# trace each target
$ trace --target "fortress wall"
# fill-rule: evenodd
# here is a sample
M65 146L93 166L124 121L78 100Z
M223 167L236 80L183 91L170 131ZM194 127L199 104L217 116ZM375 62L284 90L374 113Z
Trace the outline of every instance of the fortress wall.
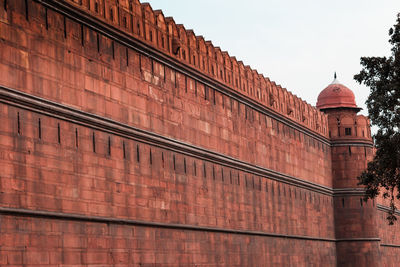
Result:
M272 264L284 264L302 266L324 262L324 266L334 266L335 251L332 197L282 183L247 172L219 165L204 159L195 158L135 140L10 106L1 104L0 161L2 168L0 203L2 207L1 213L11 208L10 216L1 215L2 231L0 240L5 243L1 250L0 255L6 255L8 264L21 262L32 264L91 264L100 263L109 264L122 263L162 264L166 266L186 266L192 262L218 266L268 266ZM128 227L126 220L116 224L117 219L160 223L163 227L132 224ZM73 220L62 217L72 215L84 216ZM35 218L35 211L50 212ZM84 222L96 220L100 216L104 221L89 223ZM236 256L228 259L226 253Z
M0 201L3 207L38 210L114 218L173 223L271 233L322 238L334 238L332 198L328 195L286 184L234 167L224 166L204 157L195 157L151 144L145 143L129 136L121 136L111 130L107 132L72 123L64 118L59 119L1 104L1 157L2 173Z
M380 225L379 230L380 231L379 235L381 239L381 243L383 244L390 245L395 245L399 246L400 242L400 238L398 234L399 228L398 222L393 225L389 225L387 219L388 214L384 210L380 210L377 217L378 225ZM399 248L397 248L398 252Z
M32 1L28 1L28 21L25 16L24 1L8 2L8 11L2 10L3 21L1 37L5 40L1 45L4 52L1 56L2 84L6 86L20 90L117 121L179 140L247 162L325 186L331 187L330 154L330 147L312 134L316 128L325 128L326 124L321 122L327 118L308 105L304 106L304 113L292 109L289 114L284 112L286 103L297 103L291 94L285 93L281 87L272 83L270 100L275 110L282 113L265 114L269 109L260 110L230 95L191 78L150 58L124 46L67 18ZM297 114L306 123L309 130L304 131L293 128L289 122ZM249 77L252 72L254 77L260 76L239 62L239 69ZM244 85L254 83L254 79L245 79ZM319 168L314 168L317 161ZM289 121L282 120L288 116ZM298 103L299 109L303 105ZM144 10L149 8L146 4Z
M335 252L332 198L328 187L332 187L330 149L321 132L326 126L326 117L267 79L261 79L261 85L271 86L271 95L254 85L261 76L239 62L228 70L240 69L243 99L229 91L220 90L108 38L33 1L14 1L0 0L0 102L0 162L2 169L0 189L1 217L0 264L27 264L52 265L61 263L70 265L132 263L136 266L186 266L200 262L202 266L268 266L272 264L307 266L324 262L324 266L335 266ZM142 19L131 16L131 25L138 23L138 39L151 29L151 15ZM222 51L215 61L214 69L227 72L219 65L231 58ZM265 101L264 110L245 99L254 98L251 92ZM133 12L151 14L147 5L132 8ZM165 54L173 50L173 41L166 35ZM287 107L285 103L292 103L293 110L284 114ZM202 60L200 55L194 58L201 69ZM89 5L89 1L77 0L78 4ZM204 49L215 49L206 41ZM99 12L110 10L99 5ZM112 16L116 21L121 9Z
M379 210L378 213L377 219L379 227L379 235L381 239L380 245L380 250L382 262L382 266L397 266L400 261L399 253L400 247L400 238L398 234L400 229L399 230L399 225L398 221L393 225L388 225L387 217L388 215L386 210Z

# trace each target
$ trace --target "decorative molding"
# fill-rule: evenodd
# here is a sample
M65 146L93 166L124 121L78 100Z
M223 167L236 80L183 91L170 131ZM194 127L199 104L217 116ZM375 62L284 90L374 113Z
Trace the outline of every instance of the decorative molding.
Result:
M365 196L366 189L362 188L340 188L338 189L333 189L333 196L336 197L340 197L357 196Z
M388 212L390 211L390 207L380 204L377 204L377 207L379 211ZM395 215L400 216L400 210L395 210Z
M351 140L333 140L331 141L331 145L332 147L349 146L356 147L354 146L358 146L365 147L363 146L370 147L374 147L374 145L372 141L370 141L363 139L353 139Z
M283 116L279 113L252 99L216 80L200 72L196 69L179 61L149 45L110 25L63 1L47 0L33 0L39 3L97 32L156 61L197 81L245 105L286 125L327 145L331 145L329 139L317 132L287 117Z
M380 246L385 247L400 248L400 245L392 244L380 244Z
M340 238L342 239L337 239L334 241L339 242L379 242L382 240L379 238Z

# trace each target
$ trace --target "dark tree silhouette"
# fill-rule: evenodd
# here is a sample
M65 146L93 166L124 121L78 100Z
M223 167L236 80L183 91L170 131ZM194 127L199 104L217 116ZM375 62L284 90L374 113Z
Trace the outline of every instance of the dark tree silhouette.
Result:
M389 224L393 224L397 219L395 215L396 208L395 199L400 199L400 135L399 131L400 123L400 12L397 17L396 23L389 31L389 43L392 45L390 57L362 57L361 60L362 69L359 74L355 75L354 79L360 83L364 84L370 88L370 94L366 102L372 125L376 125L379 129L374 136L376 148L376 153L373 161L368 164L367 170L362 173L359 178L359 184L366 186L366 199L373 198L382 193L384 198L390 198L390 209L387 217Z

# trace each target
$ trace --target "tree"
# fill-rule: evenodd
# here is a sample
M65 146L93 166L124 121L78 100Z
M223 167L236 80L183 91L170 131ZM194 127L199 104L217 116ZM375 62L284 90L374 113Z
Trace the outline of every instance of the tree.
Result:
M397 17L396 23L389 31L389 43L392 45L390 57L361 57L362 71L353 77L358 83L363 83L370 88L370 94L366 102L370 119L372 124L377 126L378 130L374 137L376 148L376 153L372 162L369 163L367 169L358 177L360 185L366 185L366 200L375 198L383 191L383 198L390 198L390 209L387 217L389 224L393 224L397 219L395 215L396 208L395 199L400 199L400 135L399 131L400 123L400 12Z

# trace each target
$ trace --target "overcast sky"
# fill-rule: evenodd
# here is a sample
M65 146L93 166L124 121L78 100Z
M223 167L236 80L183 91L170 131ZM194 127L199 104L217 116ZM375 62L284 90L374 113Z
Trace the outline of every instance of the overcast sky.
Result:
M364 103L369 93L369 89L356 83L352 77L361 70L359 62L361 56L390 56L390 46L388 42L388 30L396 22L396 14L400 12L400 0L285 0L170 0L147 0L154 9L162 9L165 16L172 16L176 23L185 25L186 29L193 29L196 35L203 35L206 40L211 40L214 44L259 72L315 106L318 93L333 81L333 74L336 70L339 81L355 92L357 104L364 109L363 113L366 114Z

